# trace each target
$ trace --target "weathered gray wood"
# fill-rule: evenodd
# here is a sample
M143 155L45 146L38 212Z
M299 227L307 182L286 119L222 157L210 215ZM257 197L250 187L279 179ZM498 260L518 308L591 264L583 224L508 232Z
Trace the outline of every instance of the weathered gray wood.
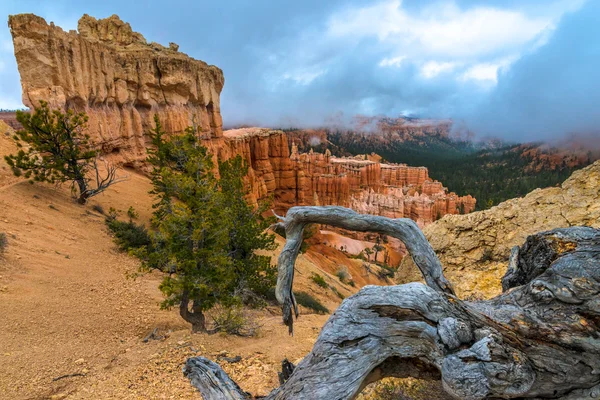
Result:
M286 255L280 258L280 300L289 307L287 317L292 318L293 298L290 294L293 277L293 266L303 227L308 221L358 230L390 234L401 239L427 278L428 286L418 283L385 287L368 286L343 301L324 326L312 350L298 365L285 383L271 393L266 399L352 399L369 383L388 376L441 380L445 391L456 398L471 400L491 398L570 399L599 398L600 387L600 231L581 227L559 229L530 236L522 247L512 251L509 270L503 282L505 293L489 301L463 302L453 295L450 285L445 283L440 264L416 226L403 220L387 220L381 217L362 216L338 207L299 207L290 211L284 221L290 244ZM214 373L226 386L230 385L228 377ZM201 389L204 382L197 378L193 384ZM201 365L209 360L195 359ZM209 400L226 397L204 397Z
M283 321L293 333L293 316L298 316L298 309L292 290L294 274L294 267L302 242L302 236L305 226L310 223L323 224L360 232L373 232L394 237L402 241L419 269L428 285L438 291L454 294L452 286L444 277L441 264L433 249L415 222L408 218L392 219L374 215L360 214L348 208L333 206L318 207L308 206L291 208L281 223L285 229L286 235L286 243L278 259L278 277L276 291L276 296L283 309Z
M192 385L200 391L204 400L245 400L251 397L248 393L243 392L235 382L224 372L220 366L204 357L192 357L187 360L183 370L183 374L190 379Z
M281 366L282 364L282 370L278 374L280 385L283 385L289 378L292 374L295 368L295 365L286 358L282 361Z

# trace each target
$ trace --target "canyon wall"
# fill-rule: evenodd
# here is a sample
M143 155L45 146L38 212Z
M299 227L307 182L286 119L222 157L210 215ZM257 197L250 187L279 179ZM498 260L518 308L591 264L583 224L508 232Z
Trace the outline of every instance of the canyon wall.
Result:
M199 135L217 160L225 160L240 154L250 166L246 182L250 191L249 198L253 203L272 196L276 210L282 212L295 205L342 205L362 212L394 217L409 217L424 226L446 214L467 213L474 209L475 199L470 196L460 197L447 191L441 183L429 179L427 168L383 163L377 155L348 158L335 158L328 150L323 153L299 153L296 144L290 144L286 133L262 128L247 128L232 130L223 133L219 97L224 84L222 70L181 53L174 42L167 47L147 41L115 15L101 20L85 15L79 20L78 31L67 32L33 14L23 14L8 17L22 85L24 104L35 109L43 99L52 107L86 112L89 117L87 132L104 157L122 165L143 168L149 138L148 133L154 126L153 116L157 114L167 134L181 133L189 126L196 127Z
M228 158L237 154L241 154L251 168L248 178L252 189L251 197L253 201L273 195L276 210L282 212L295 205L339 205L351 208L359 212L385 216L392 218L411 218L423 227L447 214L467 213L474 210L476 201L472 196L457 196L429 177L427 167L411 167L401 164L385 164L367 159L372 157L360 156L349 158L336 158L327 150L323 153L299 153L296 144L292 143L290 151L287 135L281 131L262 128L242 128L224 132L225 142L220 154L220 158Z
M6 125L10 126L13 130L17 130L22 129L22 125L17 121L16 116L16 112L9 111L5 112L4 111L0 111L0 121L3 121Z
M86 112L89 117L88 132L95 143L107 154L128 165L135 166L146 158L147 132L153 127L153 115L158 114L167 132L180 132L194 124L205 138L217 138L222 136L222 123L219 106L219 96L224 84L223 72L218 68L191 58L179 51L176 43L166 47L156 43L147 43L142 35L133 31L130 25L122 21L115 15L101 20L85 15L78 22L78 32L67 32L33 14L21 14L8 17L22 85L23 103L29 107L37 107L42 99L55 108L68 108Z

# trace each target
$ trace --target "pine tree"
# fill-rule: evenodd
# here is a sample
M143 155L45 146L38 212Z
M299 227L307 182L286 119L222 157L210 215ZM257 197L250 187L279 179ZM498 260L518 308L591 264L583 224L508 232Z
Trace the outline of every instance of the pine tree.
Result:
M102 192L110 186L123 180L117 176L117 168L105 162L104 177L100 172L97 162L97 151L91 146L88 135L84 133L88 117L83 113L74 113L71 109L64 113L59 110L50 110L47 103L42 101L39 108L35 109L32 113L17 111L17 119L23 127L13 137L19 149L18 153L5 156L7 162L16 176L23 176L32 182L62 183L71 181L73 194L78 192L77 199L80 204L85 204L89 198ZM95 187L91 186L90 172L95 175Z
M370 261L370 255L373 254L373 250L370 248L368 247L364 249L365 252L367 256L367 261L371 262Z
M167 298L160 305L166 309L178 304L181 317L191 324L194 331L205 331L206 327L204 312L218 303L232 302L229 288L233 285L234 273L227 252L229 239L228 224L223 223L226 219L226 210L222 207L223 201L217 182L212 172L214 167L211 157L206 148L201 146L193 130L189 129L185 134L173 137L166 141L161 127L158 123L153 136L154 149L147 160L154 166L152 174L153 192L157 197L153 221L152 245L144 258L146 268L160 270L166 274L159 288Z
M255 209L249 205L245 198L247 192L244 187L243 177L248 173L248 167L239 155L232 159L219 164L220 179L219 183L224 201L223 206L226 211L229 228L229 244L228 249L235 272L235 290L239 293L245 293L265 295L269 289L275 285L276 279L276 268L271 265L271 257L257 254L257 250L274 250L276 246L274 240L274 236L266 231L273 221L262 217L263 213L270 208L270 202L264 202Z
M275 270L270 264L270 257L256 254L257 249L274 249L274 237L264 232L269 222L259 217L264 208L253 210L244 199L243 177L248 170L239 157L219 165L222 179L216 180L212 158L207 149L201 145L194 129L190 128L182 135L174 136L167 140L159 120L155 118L156 126L152 133L153 150L149 150L148 162L153 166L152 177L153 188L152 192L156 197L151 244L136 253L143 258L145 269L158 269L166 274L159 288L166 297L161 306L166 309L178 305L181 317L192 325L193 331L206 331L205 312L218 303L227 307L243 301L242 292L264 294L275 282Z

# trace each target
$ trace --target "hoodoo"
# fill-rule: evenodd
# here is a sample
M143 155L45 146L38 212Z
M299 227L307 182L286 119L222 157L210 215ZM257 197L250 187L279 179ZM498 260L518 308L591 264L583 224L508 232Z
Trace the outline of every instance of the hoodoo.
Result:
M118 161L135 166L146 158L147 133L152 126L153 116L157 113L168 132L181 132L193 124L205 138L218 138L222 136L222 125L219 96L224 84L223 72L218 68L194 59L178 51L176 46L165 47L156 43L149 43L116 15L99 20L85 14L78 22L78 32L67 32L33 14L21 14L8 17L22 85L24 105L35 108L42 99L55 108L72 108L78 111L85 111L89 117L88 132L105 153L118 153Z

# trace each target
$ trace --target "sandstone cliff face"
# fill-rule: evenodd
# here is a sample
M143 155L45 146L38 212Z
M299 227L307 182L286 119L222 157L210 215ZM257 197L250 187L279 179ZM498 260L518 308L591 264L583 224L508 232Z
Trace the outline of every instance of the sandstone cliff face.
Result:
M13 130L17 130L22 129L22 125L17 121L16 116L16 112L0 112L0 121L3 121L6 125L10 126Z
M491 297L501 292L500 279L505 273L508 262L508 257L513 246L523 244L527 236L542 231L550 230L555 228L582 225L600 228L600 160L583 169L576 171L561 186L535 190L522 198L511 199L488 210L464 215L449 215L424 228L424 233L443 263L445 273L462 295L479 295ZM414 280L416 276L412 260L405 259L399 271L401 281Z
M89 117L88 129L93 141L106 153L126 164L135 165L146 158L147 132L153 127L153 115L158 114L168 133L182 132L186 127L195 125L206 138L217 138L223 135L219 98L224 82L222 71L218 68L193 59L178 51L178 46L173 44L168 48L155 43L148 44L142 35L135 32L115 15L101 20L85 15L78 22L78 32L67 32L33 14L21 14L8 17L22 84L24 105L37 107L41 99L49 102L52 107L67 107L86 112Z
M219 98L224 82L221 70L179 52L178 46L172 43L167 48L155 43L148 44L144 38L116 16L101 20L85 15L79 20L78 31L66 32L32 13L8 17L22 83L24 104L36 108L43 99L54 108L68 108L86 112L89 116L88 131L93 141L106 157L117 163L142 168L149 139L147 134L154 125L153 117L157 114L167 134L180 133L190 126L196 126L203 141L217 160L226 160L237 155L243 156L250 168L246 181L250 192L249 199L252 203L273 196L275 208L282 212L295 205L342 205L362 212L388 216L412 218L423 226L447 214L473 211L476 199L449 194L441 183L429 179L427 168L381 163L381 158L374 154L362 157L336 158L328 151L324 153L299 153L295 143L291 147L285 132L260 128L247 128L231 130L223 134Z

